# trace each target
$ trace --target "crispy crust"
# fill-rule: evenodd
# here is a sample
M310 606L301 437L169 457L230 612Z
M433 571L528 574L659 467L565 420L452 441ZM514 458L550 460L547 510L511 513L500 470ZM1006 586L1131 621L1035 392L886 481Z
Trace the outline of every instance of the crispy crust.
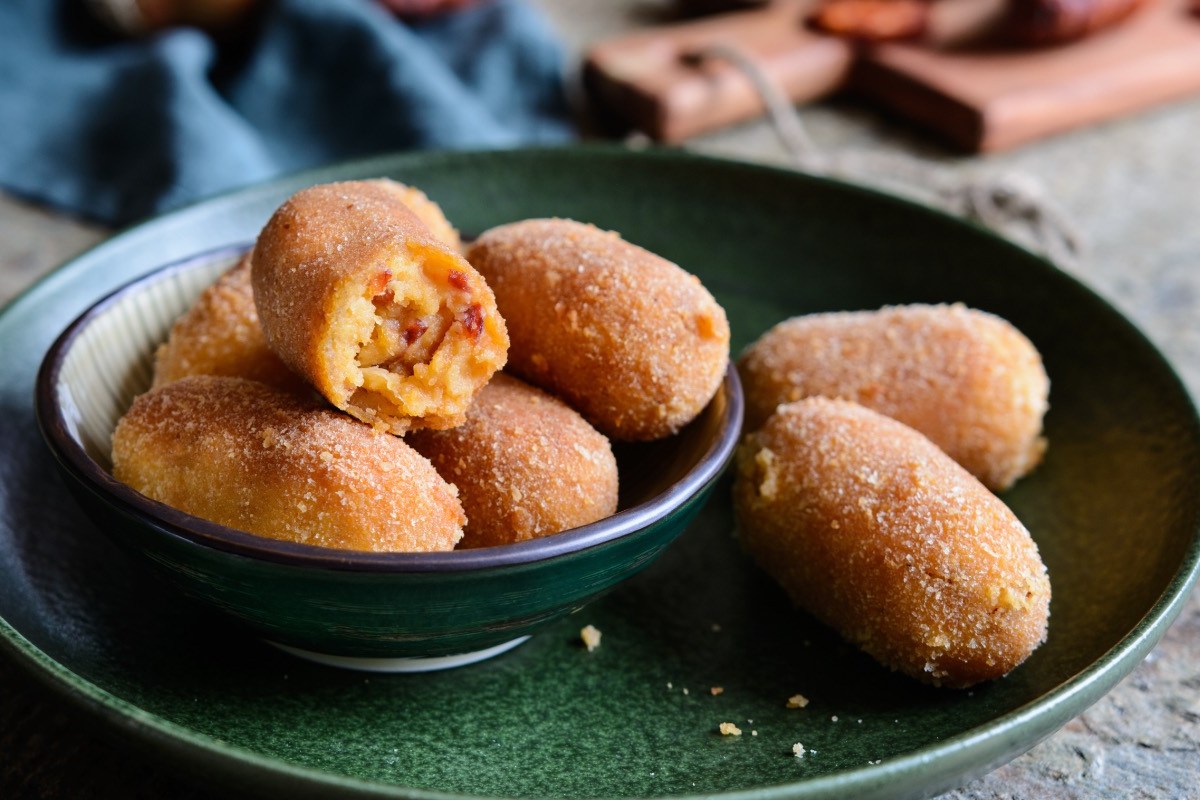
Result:
M269 347L260 325L251 283L251 254L247 253L239 262L202 293L195 303L174 325L167 342L159 347L155 355L154 387L191 375L220 375L255 380L288 391L302 392L311 391L304 379L292 372ZM392 193L413 212L435 237L461 252L462 244L458 232L447 220L439 206L418 189L391 181L381 180L371 182Z
M988 486L997 491L1005 489L1040 463L1045 447L1041 425L1048 406L1049 381L1036 348L1015 327L999 317L959 305L912 305L886 308L873 312L840 312L796 317L774 326L740 356L738 367L746 394L746 430L754 430L768 418L778 405L813 395L851 400L895 418L923 433Z
M729 328L725 313L697 278L668 261L621 239L620 235L566 219L522 221L488 230L469 249L468 258L491 284L512 335L511 370L531 382L564 398L598 429L616 440L650 440L670 435L693 419L711 399L719 387L728 360Z
M406 438L413 448L430 459L441 475L457 487L469 520L460 547L496 546L548 535L605 518L617 511L618 469L608 440L562 401L507 375L498 374L478 394L462 426L447 431L412 431Z
M401 194L383 181L367 181L319 185L297 193L279 208L261 232L254 251L252 277L255 299L267 342L288 366L303 376L335 406L383 430L401 434L410 427L447 428L461 423L472 396L504 364L509 339L487 283L460 255L435 238L401 200Z
M271 351L261 330L251 287L251 257L249 253L202 293L190 309L176 321L166 342L156 350L153 388L192 375L214 375L245 378L258 381L287 391L308 392L307 384L294 373Z
M887 666L929 683L960 688L1004 675L1020 663L1045 639L1051 587L1035 543L1015 515L977 480L918 432L892 419L850 402L812 398L781 406L760 430L747 436L738 453L734 497L740 540L757 563L777 580L795 602Z
M426 227L433 236L457 252L463 252L463 245L459 232L448 220L439 205L433 201L420 189L386 179L376 179L365 183L373 184L392 194L411 211Z
M309 401L239 378L192 375L139 396L117 426L113 439L114 476L148 497L194 515L264 537L340 549L407 552L450 550L459 539L466 519L454 488L439 477L430 463L401 440Z

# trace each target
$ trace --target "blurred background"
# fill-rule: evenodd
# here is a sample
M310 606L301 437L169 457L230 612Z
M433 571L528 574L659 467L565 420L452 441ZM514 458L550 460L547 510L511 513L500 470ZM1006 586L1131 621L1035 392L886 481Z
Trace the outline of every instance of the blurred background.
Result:
M903 194L970 218L1047 255L1122 310L1165 352L1196 397L1200 381L1200 4L1185 0L277 0L3 0L0 11L0 305L61 262L135 221L220 192L304 168L397 150L573 145L598 141L633 148L666 146L817 172ZM1200 775L1200 608L1195 598L1154 654L1110 695L1025 756L947 797L960 798L1189 796ZM209 797L80 724L78 713L0 658L0 797Z

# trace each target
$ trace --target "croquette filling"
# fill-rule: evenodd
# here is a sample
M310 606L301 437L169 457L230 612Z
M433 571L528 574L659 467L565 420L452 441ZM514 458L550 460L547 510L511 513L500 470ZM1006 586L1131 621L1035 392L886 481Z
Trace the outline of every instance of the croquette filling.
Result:
M395 302L393 290L389 289L371 299L375 309L375 323L370 338L359 352L358 361L360 368L380 367L395 374L407 377L412 374L415 365L429 362L453 323L453 314L443 303L433 314L422 314L419 310Z
M444 402L448 376L442 374L449 366L448 359L439 355L443 348L454 353L478 339L483 328L483 315L480 304L475 303L467 276L461 271L433 262L414 259L396 262L381 270L368 282L363 297L370 302L370 321L363 330L354 366L359 378L349 403L365 412L369 417L420 416Z

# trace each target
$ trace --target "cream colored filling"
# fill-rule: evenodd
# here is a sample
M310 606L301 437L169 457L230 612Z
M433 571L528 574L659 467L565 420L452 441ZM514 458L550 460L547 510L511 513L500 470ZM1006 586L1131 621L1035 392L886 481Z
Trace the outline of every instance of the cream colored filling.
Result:
M413 259L388 265L391 276L380 291L377 286L368 287L367 298L373 306L373 323L369 331L360 341L356 359L357 387L350 398L350 404L364 412L365 418L423 416L435 412L444 405L447 392L453 396L459 383L452 360L465 343L448 335L461 312L470 307L470 291L446 285L437 271L425 268L420 260Z
M375 324L370 338L359 351L358 362L360 368L380 367L393 373L404 376L411 375L416 364L429 363L453 321L452 313L443 305L434 314L422 314L407 306L395 304L389 293L375 298Z

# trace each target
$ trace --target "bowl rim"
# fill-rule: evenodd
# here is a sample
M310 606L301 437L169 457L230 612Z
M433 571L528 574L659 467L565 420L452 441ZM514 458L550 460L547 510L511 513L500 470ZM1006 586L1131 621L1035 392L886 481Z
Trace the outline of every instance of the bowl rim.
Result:
M126 297L177 274L227 257L232 261L250 249L250 243L218 247L164 264L126 283L96 301L75 318L54 341L43 358L35 380L35 417L42 436L58 464L93 494L144 521L161 533L231 554L296 567L376 573L439 573L482 570L531 564L565 556L620 540L668 517L718 477L731 460L740 437L744 410L742 390L734 363L730 358L718 391L726 398L719 431L693 466L683 476L655 497L595 522L548 536L501 546L421 553L342 550L267 538L197 517L145 496L117 480L84 450L64 419L60 377L67 356L82 333Z

